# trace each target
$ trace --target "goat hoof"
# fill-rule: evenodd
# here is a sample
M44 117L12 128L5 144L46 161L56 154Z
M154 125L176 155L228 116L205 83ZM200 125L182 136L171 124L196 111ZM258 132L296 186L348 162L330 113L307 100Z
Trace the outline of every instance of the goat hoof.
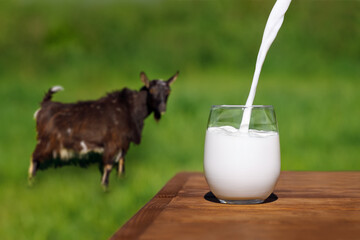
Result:
M101 185L104 193L106 193L110 190L108 190L108 186L103 184Z
M28 185L29 187L33 187L35 180L33 177L29 177L28 180Z
M121 179L125 178L125 173L123 172L117 174L118 179Z

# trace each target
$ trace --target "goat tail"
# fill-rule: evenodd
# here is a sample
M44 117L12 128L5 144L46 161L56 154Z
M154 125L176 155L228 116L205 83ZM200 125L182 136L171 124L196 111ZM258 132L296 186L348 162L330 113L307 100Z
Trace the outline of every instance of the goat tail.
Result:
M63 91L65 89L61 86L55 86L51 88L50 88L46 94L45 95L42 101L42 103L49 101L52 99L52 95L57 92L59 91Z

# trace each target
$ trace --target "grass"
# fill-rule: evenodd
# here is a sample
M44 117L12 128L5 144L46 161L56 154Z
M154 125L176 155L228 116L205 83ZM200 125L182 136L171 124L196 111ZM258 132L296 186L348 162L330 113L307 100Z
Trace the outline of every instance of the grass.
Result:
M214 104L243 104L247 97L258 47L265 22L272 3L245 1L198 1L174 2L170 1L107 3L97 5L79 1L60 4L55 1L34 1L28 4L1 3L0 12L0 107L0 239L106 239L153 196L177 171L202 171L204 137L210 106ZM359 156L360 132L358 121L360 114L359 76L358 13L359 3L352 1L341 3L334 1L321 8L321 2L302 1L292 3L283 27L265 62L254 104L272 104L275 108L279 124L283 170L360 170ZM56 94L55 100L67 102L100 97L106 92L124 87L138 89L141 85L138 73L145 69L150 78L167 78L180 69L180 74L169 99L167 112L158 124L151 116L146 119L142 142L139 146L131 146L126 159L126 177L118 180L112 172L109 193L103 194L100 185L100 174L96 165L86 169L70 167L40 171L32 188L27 187L27 170L30 156L35 145L35 123L32 117L45 91L51 86L61 84L66 91Z

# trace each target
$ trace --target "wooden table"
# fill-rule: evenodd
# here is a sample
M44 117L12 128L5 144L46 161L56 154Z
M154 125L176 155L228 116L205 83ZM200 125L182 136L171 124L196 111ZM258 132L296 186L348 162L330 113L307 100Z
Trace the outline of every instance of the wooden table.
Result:
M215 197L209 192L209 188L202 173L181 172L169 181L161 191L121 228L112 236L111 240L120 239L231 239L290 239L360 239L360 171L353 172L282 172L274 192L265 203L254 205L227 205L219 203Z

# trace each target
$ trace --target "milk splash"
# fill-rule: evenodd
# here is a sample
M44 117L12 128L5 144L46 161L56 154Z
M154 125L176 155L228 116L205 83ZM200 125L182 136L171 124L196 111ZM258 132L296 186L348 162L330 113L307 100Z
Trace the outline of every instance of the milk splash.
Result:
M283 22L285 14L292 0L277 0L271 12L267 21L262 40L260 48L258 53L255 70L250 91L245 106L248 108L245 108L239 131L242 132L248 132L251 114L251 107L253 104L254 99L259 78L262 66L264 62L266 55L278 32Z

